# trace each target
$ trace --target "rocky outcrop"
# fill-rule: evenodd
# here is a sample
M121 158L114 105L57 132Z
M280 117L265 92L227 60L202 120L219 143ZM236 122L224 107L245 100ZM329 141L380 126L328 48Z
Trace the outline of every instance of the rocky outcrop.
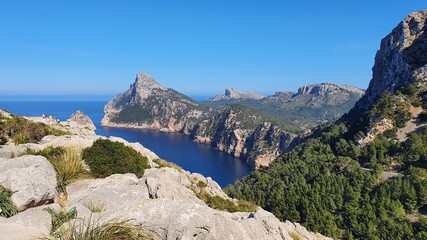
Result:
M372 79L364 97L356 105L362 110L368 110L379 96L386 91L393 93L402 86L407 85L412 82L416 81L425 82L427 79L427 35L426 28L427 10L416 12L409 15L388 35L382 39L380 48L376 53Z
M372 142L377 136L388 130L397 130L397 138L401 141L405 140L407 134L421 128L422 126L416 117L424 110L419 106L421 101L425 101L424 95L427 89L427 17L427 9L410 14L392 30L392 32L382 39L380 47L375 56L375 63L372 69L372 77L365 95L358 102L347 118L342 119L351 123L361 125L357 128L365 130L365 137L359 140L360 146L365 146ZM383 111L377 110L388 107L388 115ZM377 105L385 101L392 106ZM361 117L366 120L362 123L356 121Z
M66 130L78 135L95 135L96 128L94 124L90 118L82 112L80 111L76 111L67 121L65 128Z
M258 100L263 98L263 96L257 93L253 92L241 92L232 88L226 88L225 91L224 95L218 95L214 97L207 100L208 101L217 101L234 99L247 100L249 99L254 100Z
M52 166L47 159L41 156L35 156L28 155L11 159L0 159L0 185L13 191L12 200L20 211L24 210L31 207L42 205L53 202L56 194L56 173Z

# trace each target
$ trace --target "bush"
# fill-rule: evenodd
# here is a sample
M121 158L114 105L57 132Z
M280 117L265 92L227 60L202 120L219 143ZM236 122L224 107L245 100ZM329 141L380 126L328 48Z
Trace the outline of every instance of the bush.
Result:
M420 122L427 122L427 111L425 111L421 112L418 116L418 120L419 118Z
M92 146L83 150L83 158L89 166L93 174L97 177L106 177L113 174L135 173L139 178L144 174L144 170L148 168L147 160L148 159L130 147L126 146L122 143L112 141L103 139L98 139Z
M17 214L18 212L18 210L14 203L12 202L11 197L12 196L13 192L1 186L0 187L0 217L5 217L7 218Z

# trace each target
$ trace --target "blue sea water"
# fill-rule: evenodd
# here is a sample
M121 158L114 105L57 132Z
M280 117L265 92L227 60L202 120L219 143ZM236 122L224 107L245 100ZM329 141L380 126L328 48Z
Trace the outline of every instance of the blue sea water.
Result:
M50 114L61 120L65 120L71 116L75 111L80 110L91 118L96 126L98 135L122 137L130 142L139 142L144 146L152 150L161 158L177 164L186 170L200 173L207 177L210 176L223 187L234 182L235 179L239 179L250 173L251 169L247 167L242 159L236 158L216 150L211 145L198 144L194 143L190 137L179 133L168 133L151 130L130 129L118 128L110 128L100 126L100 122L103 116L103 108L107 101L32 101L25 100L17 101L6 101L0 100L0 109L5 109L17 115L30 116L40 116L43 114Z

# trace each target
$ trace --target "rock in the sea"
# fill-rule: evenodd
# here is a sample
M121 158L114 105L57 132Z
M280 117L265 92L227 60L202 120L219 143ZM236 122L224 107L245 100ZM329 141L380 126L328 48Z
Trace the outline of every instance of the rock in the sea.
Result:
M26 155L18 158L6 159L0 161L0 185L13 191L12 200L21 212L22 211L31 207L42 205L48 203L53 202L56 192L56 173L52 166L46 158L39 156Z

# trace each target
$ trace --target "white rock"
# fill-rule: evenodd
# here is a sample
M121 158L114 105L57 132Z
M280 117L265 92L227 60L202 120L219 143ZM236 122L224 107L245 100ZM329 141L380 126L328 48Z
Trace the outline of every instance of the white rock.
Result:
M38 229L33 227L29 227L22 225L18 224L4 223L0 223L0 240L24 240L39 239L37 238L43 236L44 233L42 232Z
M12 200L18 208L21 211L31 207L42 205L53 201L56 193L56 173L52 166L46 158L39 156L26 155L18 158L8 159L0 161L0 185L13 191Z

